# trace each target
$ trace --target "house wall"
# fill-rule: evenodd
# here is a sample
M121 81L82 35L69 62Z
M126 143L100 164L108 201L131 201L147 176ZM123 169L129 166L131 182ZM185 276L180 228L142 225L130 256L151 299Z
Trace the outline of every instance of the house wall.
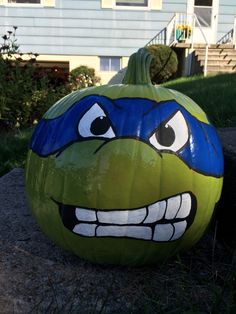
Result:
M0 5L0 34L4 34L13 25L18 26L17 36L21 51L26 52L32 51L40 54L41 58L45 58L49 55L66 61L70 61L70 67L73 68L79 65L87 62L99 72L99 56L118 56L122 57L122 66L127 64L127 57L139 48L143 46L162 29L165 27L175 12L186 12L186 0L163 0L161 10L156 10L138 9L134 10L114 9L101 9L101 0L56 0L55 7L8 5ZM103 82L107 80L115 73L99 73L104 77Z
M219 9L218 26L217 39L218 39L222 38L225 34L233 28L234 22L234 18L236 15L236 1L234 0L219 0Z

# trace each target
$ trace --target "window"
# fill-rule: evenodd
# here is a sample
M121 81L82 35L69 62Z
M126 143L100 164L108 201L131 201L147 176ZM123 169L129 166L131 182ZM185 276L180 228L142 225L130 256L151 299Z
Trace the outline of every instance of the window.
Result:
M33 6L38 5L46 7L55 7L55 0L0 0L0 5L18 6Z
M196 15L198 19L201 26L206 27L211 27L212 19L212 4L213 0L195 0L194 3L194 12Z
M148 5L148 0L116 0L116 6L132 6L147 7Z
M24 3L29 4L27 3L32 4L40 4L41 0L8 0L8 3L22 3L20 4Z
M101 0L101 8L106 9L126 10L161 10L162 8L162 0Z
M212 6L212 1L214 0L195 0L194 5L197 6Z
M120 70L121 68L121 58L119 57L109 57L103 56L105 57L100 57L100 71L105 71L116 72Z

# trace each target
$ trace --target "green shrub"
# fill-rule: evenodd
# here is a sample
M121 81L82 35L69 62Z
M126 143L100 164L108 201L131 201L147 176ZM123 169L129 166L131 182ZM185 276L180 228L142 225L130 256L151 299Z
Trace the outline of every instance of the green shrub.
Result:
M37 74L37 70L29 60L23 67L21 61L15 60L14 62L4 59L0 55L0 119L9 122L15 128L21 128L30 126L39 119L46 110L57 100L70 92L69 87L63 86L56 87L51 84L47 76L42 76L40 79L36 78Z
M150 72L151 78L153 83L155 83L159 84L165 82L171 78L176 72L178 67L178 59L176 54L170 47L163 45L151 45L146 48L154 57L154 58L151 64Z
M76 90L97 84L101 79L95 75L95 70L86 66L81 66L73 70L70 75L65 71L57 67L49 68L40 68L35 65L38 54L29 53L26 58L21 52L17 43L16 34L17 27L14 26L12 31L8 31L2 38L3 42L0 46L0 131L7 131L10 129L30 127L38 121L47 110L51 106L58 100L74 90Z
M72 91L73 90L75 90L88 87L93 86L99 83L100 82L100 78L95 75L95 71L93 68L89 68L88 66L83 65L73 69L70 73L70 77L69 79Z
M0 131L7 131L10 129L30 127L39 120L45 111L59 99L67 94L71 91L68 82L68 75L52 68L53 69L43 69L35 66L35 62L38 54L27 54L27 60L23 59L24 55L20 52L15 35L17 27L13 27L13 31L9 31L2 37L4 41L0 46Z

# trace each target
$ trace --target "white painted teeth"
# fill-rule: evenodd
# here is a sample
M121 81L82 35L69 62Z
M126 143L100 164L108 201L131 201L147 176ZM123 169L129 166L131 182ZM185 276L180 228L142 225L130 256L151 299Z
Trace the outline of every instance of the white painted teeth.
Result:
M176 217L177 218L185 218L189 215L192 205L191 198L190 194L186 193L184 194L182 194L182 199L181 206Z
M173 228L172 224L157 224L155 227L153 239L155 241L168 241L170 240L172 236L174 231L174 226Z
M177 240L183 235L187 227L187 222L186 220L190 213L192 206L192 196L188 193L183 193L183 194L172 197L166 200L160 201L143 208L128 210L115 210L111 211L87 209L83 208L76 208L75 211L76 218L78 219L78 224L74 227L73 232L80 235L90 237L125 237L156 241L161 242ZM154 224L153 228L151 228L150 224Z
M95 230L97 226L96 224L91 224L81 223L79 224L78 224L74 227L73 232L84 236L93 237L95 236Z
M86 209L80 208L76 208L75 212L76 218L80 221L86 221L90 222L92 221L96 221L96 212L93 210Z
M186 220L182 221L179 222L175 223L174 222L174 227L175 231L173 236L172 236L171 240L175 240L181 237L184 233L186 229L187 225L187 224Z
M143 208L135 210L130 210L110 211L98 211L98 220L100 223L115 224L121 225L134 224L139 224L143 221L146 216L146 208Z
M174 219L177 213L181 203L181 196L179 195L174 197L173 197L167 200L167 209L166 211L165 218L168 220Z
M162 201L148 206L148 214L145 220L144 219L144 223L153 223L162 219L165 213L166 209L166 201Z
M109 225L111 226L99 226L97 229L97 236L105 236L124 237L128 237L140 239L151 240L152 238L152 230L150 227L134 226L113 226Z

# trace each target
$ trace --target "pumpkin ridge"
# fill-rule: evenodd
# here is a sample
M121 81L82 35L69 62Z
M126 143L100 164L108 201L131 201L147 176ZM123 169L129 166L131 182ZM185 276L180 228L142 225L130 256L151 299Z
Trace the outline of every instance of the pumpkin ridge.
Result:
M144 48L140 48L137 52L131 55L128 63L128 67L124 78L122 82L122 84L132 84L137 85L142 84L140 85L152 84L150 76L150 66L153 59L153 56Z

